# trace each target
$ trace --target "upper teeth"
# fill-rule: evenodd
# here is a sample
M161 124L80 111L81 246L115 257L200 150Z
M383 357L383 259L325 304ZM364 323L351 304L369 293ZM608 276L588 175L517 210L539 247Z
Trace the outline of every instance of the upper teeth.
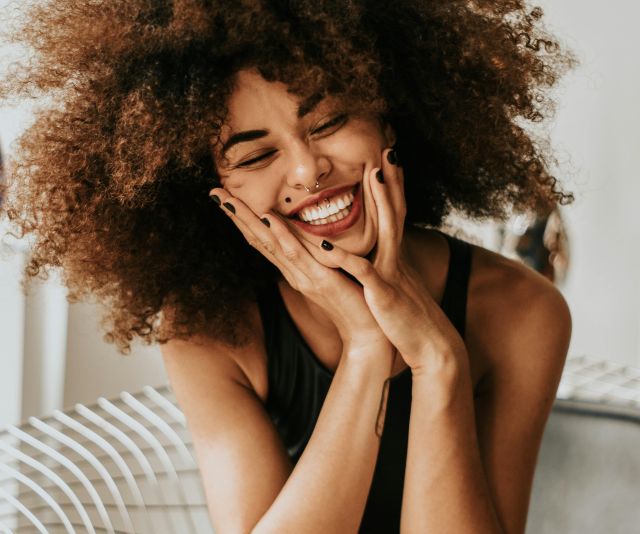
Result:
M341 210L348 206L350 206L354 198L353 190L322 201L323 205L321 206L309 206L302 209L298 212L298 216L304 221L308 222L319 219L325 218L337 213Z

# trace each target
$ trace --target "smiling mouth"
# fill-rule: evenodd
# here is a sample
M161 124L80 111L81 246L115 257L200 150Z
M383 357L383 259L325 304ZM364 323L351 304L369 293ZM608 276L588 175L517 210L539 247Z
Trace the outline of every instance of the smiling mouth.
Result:
M343 232L355 224L359 218L362 211L362 194L359 182L351 190L322 201L318 204L313 206L308 206L289 218L294 224L306 232L321 237L333 237Z
M291 218L315 226L320 226L340 221L349 215L353 207L353 203L357 186L357 183L351 190L323 200L314 205L303 208Z

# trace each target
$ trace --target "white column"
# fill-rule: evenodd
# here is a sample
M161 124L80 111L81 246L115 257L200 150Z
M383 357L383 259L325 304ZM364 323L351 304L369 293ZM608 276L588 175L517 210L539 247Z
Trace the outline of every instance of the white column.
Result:
M23 337L25 299L20 286L20 277L24 264L24 253L21 246L15 240L9 241L0 239L0 372L0 427L20 422L21 412ZM0 234L4 233L5 227L0 221Z
M47 281L34 280L29 284L25 307L25 313L22 412L21 416L23 420L31 416L41 416L63 407L68 315L67 290L61 285L57 273L52 272Z

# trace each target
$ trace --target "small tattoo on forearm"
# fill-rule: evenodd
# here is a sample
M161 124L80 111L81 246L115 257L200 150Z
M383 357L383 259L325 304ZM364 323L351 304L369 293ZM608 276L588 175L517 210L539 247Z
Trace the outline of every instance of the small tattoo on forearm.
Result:
M387 402L390 383L390 378L387 378L384 383L382 392L378 414L376 420L376 424L375 431L377 436L381 438L383 433L386 411Z

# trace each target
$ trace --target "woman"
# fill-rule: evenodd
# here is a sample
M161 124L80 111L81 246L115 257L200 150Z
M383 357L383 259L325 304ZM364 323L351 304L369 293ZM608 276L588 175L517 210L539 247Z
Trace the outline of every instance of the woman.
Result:
M514 0L439 3L423 0L390 2L238 0L157 2L53 0L32 8L15 36L34 46L40 58L2 86L5 93L35 90L54 95L53 104L23 136L13 178L15 189L7 212L22 232L38 237L27 273L31 277L47 266L62 266L72 298L93 294L106 304L107 337L125 353L133 337L160 343L166 369L193 436L212 521L217 532L425 532L524 533L537 453L568 349L572 321L565 300L548 280L522 265L437 230L453 208L472 218L505 217L512 211L542 210L571 201L548 172L543 143L524 127L543 118L551 108L545 92L574 61L541 29L541 11Z

